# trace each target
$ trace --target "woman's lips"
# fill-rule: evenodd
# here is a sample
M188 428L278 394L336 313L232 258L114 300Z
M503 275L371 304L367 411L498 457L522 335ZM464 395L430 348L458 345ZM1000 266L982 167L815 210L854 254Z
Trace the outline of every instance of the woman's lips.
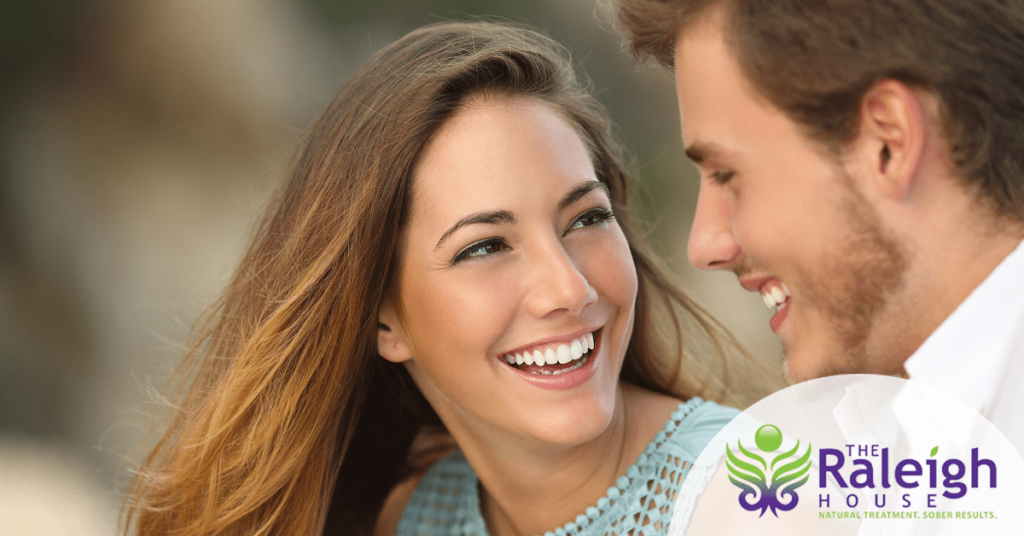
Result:
M595 346L594 332L589 332L564 342L536 345L514 353L506 353L503 357L507 363L515 368L535 374L555 374L579 365L591 352Z
M506 363L523 379L537 386L548 389L567 389L583 383L592 376L596 360L601 347L600 329L593 332L587 333L570 341L534 347L529 350L533 363L528 365L524 356L526 351L511 354L512 362L508 363L510 354L502 356ZM554 356L554 364L548 364L548 358ZM537 364L538 355L544 361L542 365ZM517 364L520 359L522 363Z

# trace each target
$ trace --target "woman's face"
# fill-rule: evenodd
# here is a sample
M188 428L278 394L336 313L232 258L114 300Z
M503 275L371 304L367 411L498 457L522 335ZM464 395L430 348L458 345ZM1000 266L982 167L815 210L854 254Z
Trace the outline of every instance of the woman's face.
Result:
M573 445L592 439L607 427L614 409L620 368L632 328L638 280L626 240L613 216L607 191L597 179L583 142L562 115L534 99L476 99L448 121L430 141L415 171L410 219L400 245L401 265L398 293L405 324L399 322L391 303L382 308L381 321L392 328L381 332L380 353L391 361L403 361L424 395L457 438L460 430L473 434L488 430L512 433L559 445Z

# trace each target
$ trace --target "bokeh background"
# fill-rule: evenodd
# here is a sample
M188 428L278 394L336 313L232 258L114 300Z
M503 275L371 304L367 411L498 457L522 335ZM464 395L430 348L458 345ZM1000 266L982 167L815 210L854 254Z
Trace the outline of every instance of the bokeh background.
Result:
M686 241L698 186L695 171L683 156L671 76L657 68L637 69L621 51L621 41L600 14L596 0L72 0L4 1L0 8L0 534L113 534L120 498L157 392L177 363L191 323L224 284L242 248L247 228L283 174L304 129L357 65L380 47L421 25L442 20L487 17L522 22L541 28L570 49L577 64L589 74L598 97L608 108L639 174L635 201L659 252L680 272L693 295L735 331L759 359L780 361L779 345L767 326L769 315L759 296L741 291L732 275L698 273L685 259Z

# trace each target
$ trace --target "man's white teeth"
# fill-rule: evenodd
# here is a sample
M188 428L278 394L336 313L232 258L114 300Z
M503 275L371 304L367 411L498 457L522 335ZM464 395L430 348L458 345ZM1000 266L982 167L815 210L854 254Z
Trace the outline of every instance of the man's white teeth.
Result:
M778 310L787 300L790 295L788 287L783 282L780 286L774 286L771 290L761 294L766 306L772 309Z
M594 338L592 333L588 333L568 343L561 344L556 347L546 349L542 352L538 350L515 353L505 354L504 358L509 365L545 365L566 364L575 360L579 360L589 353L594 347ZM547 375L560 373L578 368L578 364L558 372L540 371L533 373Z

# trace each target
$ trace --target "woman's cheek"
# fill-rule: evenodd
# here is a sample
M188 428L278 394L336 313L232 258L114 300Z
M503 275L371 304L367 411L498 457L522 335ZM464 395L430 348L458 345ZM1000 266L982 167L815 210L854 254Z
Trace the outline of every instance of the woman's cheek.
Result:
M497 340L515 316L514 304L519 286L515 280L513 271L503 266L474 266L469 269L453 270L428 278L418 284L411 282L407 311L416 313L408 316L409 328L417 334L416 339L422 343L447 341L445 352L459 352L486 353L490 346L489 342ZM445 333L445 338L436 336Z
M619 232L610 232L595 240L583 242L576 249L577 264L588 281L596 290L600 299L608 301L608 305L631 310L635 302L638 282L635 266L625 237Z

